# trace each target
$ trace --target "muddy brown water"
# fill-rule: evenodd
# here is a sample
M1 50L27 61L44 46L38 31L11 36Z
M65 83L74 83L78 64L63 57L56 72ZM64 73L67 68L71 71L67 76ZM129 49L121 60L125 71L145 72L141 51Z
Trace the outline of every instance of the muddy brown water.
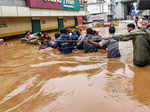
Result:
M116 59L107 59L106 55L107 53L103 51L97 53L85 54L81 51L74 51L74 53L70 55L62 55L56 50L51 49L42 51L38 51L38 47L24 44L22 44L17 40L12 40L14 41L9 41L7 46L0 46L0 52L0 112L150 112L150 66L144 68L140 68L136 67L132 64L132 45L131 41L127 42L120 42L120 50L123 57ZM118 30L124 31L127 29L121 25ZM103 28L99 30L103 32L108 30Z

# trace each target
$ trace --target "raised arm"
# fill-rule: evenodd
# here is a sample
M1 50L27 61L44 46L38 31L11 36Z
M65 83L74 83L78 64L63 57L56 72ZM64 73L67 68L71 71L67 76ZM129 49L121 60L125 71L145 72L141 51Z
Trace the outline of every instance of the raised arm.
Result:
M142 32L133 32L122 34L112 36L112 38L119 41L120 40L121 41L125 41L132 40L138 35L146 35L146 33L141 31Z
M87 42L98 48L103 48L103 45L107 43L105 42L103 42L103 44L95 42L94 42L91 40L85 40L85 42ZM108 40L101 40L104 41L110 41Z

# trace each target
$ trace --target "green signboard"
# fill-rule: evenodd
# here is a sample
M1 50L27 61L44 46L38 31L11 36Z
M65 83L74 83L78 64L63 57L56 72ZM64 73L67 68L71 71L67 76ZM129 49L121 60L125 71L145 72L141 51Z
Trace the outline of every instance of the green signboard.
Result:
M79 0L62 0L62 9L65 10L70 10L79 11L80 9L80 4Z

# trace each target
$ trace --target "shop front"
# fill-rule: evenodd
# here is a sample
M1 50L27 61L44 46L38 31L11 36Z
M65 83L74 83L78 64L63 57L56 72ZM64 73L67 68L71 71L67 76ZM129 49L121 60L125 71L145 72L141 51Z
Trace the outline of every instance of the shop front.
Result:
M28 31L32 31L32 29L31 18L0 18L0 38L5 37L7 37L17 35L23 34Z
M80 23L83 13L83 11L80 11L80 5L79 0L25 0L26 2L26 7L15 6L11 7L6 6L0 7L0 8L4 8L3 12L0 12L2 15L3 13L3 18L0 18L0 30L1 30L0 34L0 38L11 36L13 36L23 34L28 31L30 31L34 33L36 32L47 31L56 30L60 30L61 28L65 28L72 27L76 26L81 23L81 21ZM78 16L82 16L80 17L78 19ZM4 10L6 9L8 9L8 10Z
M26 0L26 5L31 8L46 9L52 10L56 10L60 11L61 14L62 12L62 16L61 17L57 16L59 17L51 17L43 18L45 17L40 17L39 21L35 20L32 20L32 30L34 34L35 30L37 32L48 30L59 29L68 27L72 27L76 25L78 25L74 22L77 21L75 17L74 16L64 15L63 16L63 10L74 11L80 11L80 4L79 0ZM34 25L35 24L37 25ZM37 27L34 27L35 26ZM39 28L40 27L42 28Z

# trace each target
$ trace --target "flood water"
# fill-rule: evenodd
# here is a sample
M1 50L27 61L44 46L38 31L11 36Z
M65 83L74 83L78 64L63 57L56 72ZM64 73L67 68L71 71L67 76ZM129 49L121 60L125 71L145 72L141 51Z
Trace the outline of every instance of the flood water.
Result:
M74 51L74 53L70 55L64 55L60 54L57 50L49 50L39 51L38 46L34 46L20 43L18 39L9 41L7 46L0 46L0 52L0 112L150 112L150 66L144 68L140 68L136 67L132 64L132 45L131 41L127 42L120 42L120 49L122 57L115 59L107 59L107 54L104 50L97 53L85 54L81 51ZM127 29L122 25L116 30L123 32ZM100 29L101 32L106 32L107 29Z

